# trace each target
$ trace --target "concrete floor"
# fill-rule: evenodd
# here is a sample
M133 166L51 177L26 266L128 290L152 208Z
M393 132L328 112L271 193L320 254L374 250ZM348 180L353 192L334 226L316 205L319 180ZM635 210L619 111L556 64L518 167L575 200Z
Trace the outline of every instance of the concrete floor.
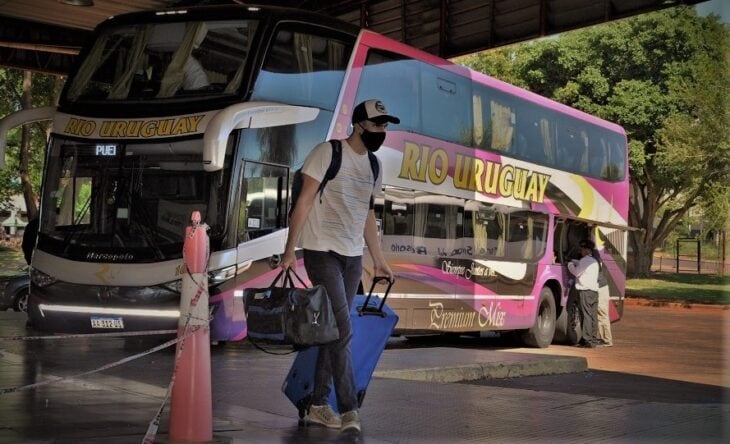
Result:
M614 390L609 389L617 380L586 368L603 359L645 371L684 356L687 367L706 351L678 350L676 340L660 353L642 358L635 346L634 325L651 318L658 340L666 341L661 327L688 316L651 307L628 310L626 318L614 326L615 348L584 350L557 345L544 350L513 349L484 340L464 339L449 343L409 345L398 339L383 355L362 407L363 433L359 436L342 436L336 431L298 425L296 410L279 390L294 356L271 356L255 350L246 341L212 349L213 425L215 442L255 443L326 442L407 443L489 442L727 442L730 438L730 401L723 383L723 346L719 345L720 384L692 383L694 396L686 398L641 395L641 371L625 373ZM139 443L159 408L171 376L174 353L170 348L93 375L69 379L28 390L0 394L0 443ZM0 340L0 388L17 387L59 376L75 375L147 350L163 340L129 340L109 338L38 341ZM25 334L23 318L12 312L0 312L0 338ZM693 370L681 366L675 371L666 371L656 376L645 376L662 392L681 386L677 374ZM168 442L168 408L163 413L156 442ZM635 396L629 396L628 385L636 385ZM645 331L641 343L650 343L649 334ZM644 314L632 320L631 312ZM720 311L721 324L728 318ZM561 372L563 376L544 376Z

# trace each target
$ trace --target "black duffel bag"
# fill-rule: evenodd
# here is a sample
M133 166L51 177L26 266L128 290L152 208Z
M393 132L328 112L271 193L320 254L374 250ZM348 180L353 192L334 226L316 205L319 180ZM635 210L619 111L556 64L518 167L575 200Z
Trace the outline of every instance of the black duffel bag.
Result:
M290 268L278 274L268 288L250 288L244 290L244 301L247 320L248 336L251 340L277 344L288 344L300 347L322 345L339 339L339 333L331 304L324 287L320 285L308 288L301 278ZM295 288L291 274L297 278L304 288ZM281 286L276 285L281 279Z

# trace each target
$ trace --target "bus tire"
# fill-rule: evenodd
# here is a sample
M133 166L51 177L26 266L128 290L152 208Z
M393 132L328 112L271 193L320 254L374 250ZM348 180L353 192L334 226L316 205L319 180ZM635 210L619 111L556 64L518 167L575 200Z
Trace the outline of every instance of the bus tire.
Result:
M556 319L556 307L554 295L549 288L543 287L540 293L536 318L533 326L522 333L521 338L524 344L531 347L544 348L548 347L552 342L555 333Z
M564 343L570 345L577 345L582 335L582 322L581 324L578 301L573 292L571 291L567 301L567 303L556 323L556 333L555 338L556 342Z

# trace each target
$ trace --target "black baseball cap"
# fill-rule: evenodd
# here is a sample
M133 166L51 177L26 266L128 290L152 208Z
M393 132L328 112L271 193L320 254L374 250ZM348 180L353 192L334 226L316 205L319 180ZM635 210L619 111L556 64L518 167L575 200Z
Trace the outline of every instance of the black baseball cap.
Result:
M352 116L352 124L368 120L369 120L379 124L389 122L396 124L401 123L399 118L388 113L384 105L380 100L370 99L362 102L354 108Z

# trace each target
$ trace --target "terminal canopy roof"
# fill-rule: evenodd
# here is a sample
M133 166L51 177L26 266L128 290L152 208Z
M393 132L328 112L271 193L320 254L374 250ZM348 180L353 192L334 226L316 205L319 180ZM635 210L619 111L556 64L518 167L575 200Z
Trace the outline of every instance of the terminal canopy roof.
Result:
M299 8L322 13L375 31L442 57L447 58L541 37L651 11L684 4L693 5L704 0L254 0L245 4L266 4ZM135 11L218 4L245 3L240 0L35 0L0 2L0 66L9 66L37 71L64 74L69 70L80 47L89 36L91 29L109 16Z

